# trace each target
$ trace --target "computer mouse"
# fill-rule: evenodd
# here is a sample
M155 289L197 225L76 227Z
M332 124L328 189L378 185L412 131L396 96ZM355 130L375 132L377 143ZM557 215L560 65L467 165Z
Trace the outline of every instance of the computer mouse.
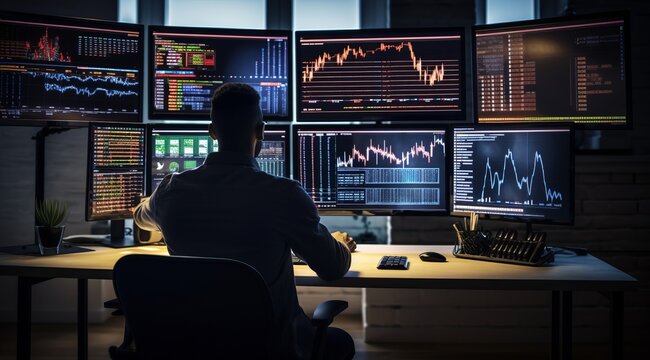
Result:
M419 256L422 261L429 262L445 262L447 261L445 256L436 252L425 252L420 254L419 255Z

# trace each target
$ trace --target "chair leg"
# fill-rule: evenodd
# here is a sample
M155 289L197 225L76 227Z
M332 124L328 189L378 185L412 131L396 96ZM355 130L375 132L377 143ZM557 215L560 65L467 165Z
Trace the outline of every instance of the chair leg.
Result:
M132 335L129 328L127 324L125 323L123 342L119 346L120 349L132 349L133 339Z
M109 355L112 360L124 360L135 359L136 357L135 351L133 347L133 339L132 334L127 324L125 323L123 342L118 346L109 346Z
M326 344L326 336L327 326L322 327L317 327L315 332L311 360L321 360L323 356L323 352L325 348Z

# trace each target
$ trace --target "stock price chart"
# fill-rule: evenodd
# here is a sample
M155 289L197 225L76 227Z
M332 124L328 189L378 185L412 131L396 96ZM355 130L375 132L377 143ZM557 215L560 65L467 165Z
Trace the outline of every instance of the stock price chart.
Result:
M11 18L0 17L0 117L4 119L21 119L75 121L89 121L94 120L135 122L140 121L141 71L140 32L135 30L124 30L93 27L94 23L67 25L15 20Z
M476 31L476 68L479 123L542 121L546 122L569 121L587 126L599 124L625 125L629 115L627 111L626 71L625 24L623 18L578 21L569 19L563 22L538 25L485 29Z
M116 126L100 126L92 125L90 131L91 150L89 164L88 220L111 219L123 219L132 217L131 209L137 205L140 197L144 195L144 171L145 167L144 146L145 131L144 127Z
M537 130L475 129L456 129L454 133L454 180L453 211L462 212L474 212L507 216L524 219L569 222L572 218L572 189L571 142L570 129L561 129Z
M428 130L349 130L337 129L318 131L304 129L298 131L299 178L307 192L311 195L318 207L325 208L364 210L413 210L446 211L445 132Z
M259 92L261 97L261 106L264 116L277 119L288 118L289 106L289 44L287 36L256 36L174 33L153 31L154 48L153 81L153 116L160 118L178 117L209 119L210 101L215 89L223 83L236 82L249 84Z
M463 42L460 34L428 36L403 34L396 36L362 38L358 34L347 38L331 38L331 33L314 34L306 33L300 35L297 64L300 68L298 75L299 87L298 97L300 118L306 120L330 117L334 114L356 119L380 119L384 118L428 116L432 118L458 119L462 118L464 103L464 73Z

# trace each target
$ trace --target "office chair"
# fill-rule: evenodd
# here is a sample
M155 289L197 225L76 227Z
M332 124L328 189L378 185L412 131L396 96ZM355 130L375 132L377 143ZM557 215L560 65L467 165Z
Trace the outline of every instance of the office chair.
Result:
M272 304L268 287L259 272L245 263L230 259L193 257L141 255L126 255L116 263L113 273L113 283L119 302L135 344L135 351L129 352L113 347L109 350L111 358L160 359L208 358L219 359L277 359L275 336L280 332L274 328ZM315 330L312 359L320 360L326 346L325 341L326 330L336 316L347 308L347 302L335 300L324 302L317 307L312 320Z

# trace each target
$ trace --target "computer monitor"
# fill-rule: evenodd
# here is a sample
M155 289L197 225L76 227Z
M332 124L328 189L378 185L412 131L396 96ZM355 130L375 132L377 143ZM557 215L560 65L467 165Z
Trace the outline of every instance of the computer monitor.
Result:
M44 121L63 122L76 121L142 122L141 106L143 55L143 26L102 21L0 12L0 121L13 125L30 125Z
M261 107L266 121L291 121L292 98L291 93L291 32L276 30L243 30L204 28L172 27L150 26L149 31L150 54L149 67L149 81L150 85L149 112L151 118L173 120L209 120L210 101L215 89L223 83L236 82L249 84L261 94Z
M320 212L326 213L382 215L399 214L448 214L447 184L448 180L446 140L446 130L441 127L426 126L366 125L298 125L293 128L293 139L294 178L300 182L314 201Z
M107 244L116 247L132 245L133 239L124 237L124 219L130 219L134 216L132 211L145 193L145 137L146 133L144 125L118 124L94 124L89 125L86 203L86 220L111 220L122 227L122 233L112 231L112 238L107 239Z
M479 123L574 122L578 127L595 129L614 128L624 128L631 125L631 87L629 25L626 13L569 17L474 27L474 34L476 114Z
M452 212L459 215L470 212L485 214L489 217L534 223L541 222L564 224L572 224L574 219L574 173L573 130L569 125L556 123L551 126L530 126L497 124L458 128L453 129L453 179Z
M209 153L218 150L218 142L210 138L206 125L182 125L158 124L149 126L148 135L150 149L148 155L149 170L147 184L148 193L152 192L167 174L193 169L201 165ZM289 125L266 125L262 149L257 159L261 170L276 176L289 177Z
M297 121L401 120L410 121L438 121L465 120L465 37L463 28L429 29L407 30L387 29L332 31L302 31L296 33Z

